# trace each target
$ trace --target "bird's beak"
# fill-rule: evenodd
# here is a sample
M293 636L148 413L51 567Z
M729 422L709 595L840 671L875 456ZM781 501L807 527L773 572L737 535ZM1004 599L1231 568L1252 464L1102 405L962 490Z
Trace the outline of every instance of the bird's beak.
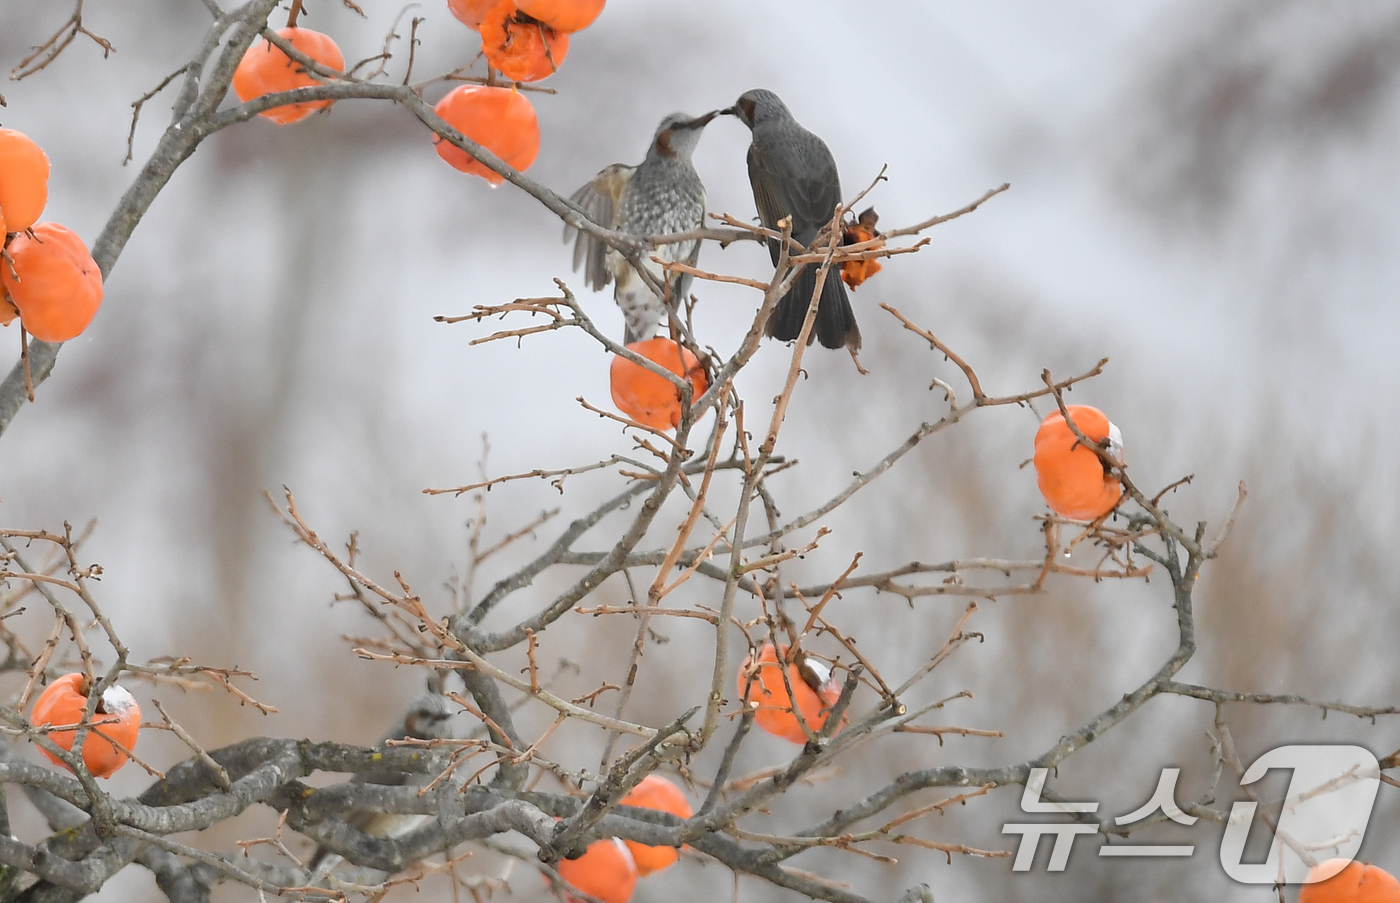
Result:
M724 111L715 110L709 112L686 123L686 127L691 128L699 128L706 125L718 115L722 114Z
M728 115L739 116L739 108L737 104L725 109L717 111L717 115Z

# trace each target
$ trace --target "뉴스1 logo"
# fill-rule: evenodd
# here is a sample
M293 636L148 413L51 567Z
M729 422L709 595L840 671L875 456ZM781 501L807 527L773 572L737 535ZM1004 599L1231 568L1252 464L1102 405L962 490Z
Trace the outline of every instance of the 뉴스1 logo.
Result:
M1229 877L1244 884L1305 883L1311 864L1323 859L1351 860L1360 847L1379 787L1379 762L1367 749L1350 745L1286 745L1264 753L1246 769L1240 785L1251 785L1271 770L1293 770L1272 837L1267 858L1263 863L1242 863L1244 847L1259 804L1253 799L1232 804L1220 848L1220 863ZM1013 872L1029 871L1042 836L1055 836L1047 867L1051 873L1064 870L1076 836L1100 833L1097 825L1079 822L1006 823L1002 833L1022 835L1012 865ZM1174 799L1179 768L1164 768L1151 798L1140 808L1114 819L1115 826L1130 825L1161 812L1170 820L1189 827L1198 819L1182 811ZM1051 814L1096 813L1099 802L1058 802L1041 800L1048 769L1032 769L1021 800L1022 812ZM1106 843L1097 850L1100 857L1189 857L1196 845L1157 845L1130 843Z

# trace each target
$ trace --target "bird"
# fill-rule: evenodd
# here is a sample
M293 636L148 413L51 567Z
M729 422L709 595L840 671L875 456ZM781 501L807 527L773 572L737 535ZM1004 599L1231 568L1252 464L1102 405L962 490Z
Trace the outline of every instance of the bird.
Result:
M633 236L673 234L702 228L706 202L705 188L693 165L692 155L705 127L721 111L712 111L696 118L684 113L671 113L659 123L642 164L611 164L571 196L570 200L597 225ZM583 269L586 284L599 292L612 282L615 301L624 313L626 345L653 337L667 317L667 301L673 306L685 299L692 279L691 274L665 270L648 259L653 255L669 262L696 263L701 242L696 239L659 246L654 253L642 252L643 265L665 289L666 298L659 298L619 252L581 230L565 226L564 241L574 240L573 270Z
M429 692L418 697L411 702L401 723L387 733L380 742L380 747L392 740L417 739L422 740L445 739L453 736L451 721L453 713L445 696ZM371 836L390 838L405 834L429 818L424 815L355 811L344 819L347 825ZM393 786L427 782L428 776L386 771L362 773L353 778L351 782ZM322 878L341 861L341 857L323 846L318 846L309 863L314 883Z
M783 101L770 90L756 88L741 95L734 106L720 112L738 117L753 133L746 160L759 219L766 228L778 229L781 220L790 216L792 238L808 247L832 218L842 198L838 171L832 154L823 140L798 124ZM861 347L860 331L839 273L832 269L824 281L814 328L807 341L818 339L824 347L857 350ZM798 338L816 285L818 266L809 264L799 272L788 292L780 299L765 328L767 334L784 342ZM770 255L776 266L782 246L777 239L768 239Z

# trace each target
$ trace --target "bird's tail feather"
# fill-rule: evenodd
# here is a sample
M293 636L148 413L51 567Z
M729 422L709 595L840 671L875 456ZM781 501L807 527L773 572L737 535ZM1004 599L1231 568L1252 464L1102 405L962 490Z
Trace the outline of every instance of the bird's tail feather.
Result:
M861 347L861 336L846 290L835 268L829 270L823 286L814 328L808 340L818 339L825 348L849 347L853 352ZM766 327L767 334L782 341L793 341L799 336L816 284L818 266L812 265L805 268L799 273L790 290L778 303Z

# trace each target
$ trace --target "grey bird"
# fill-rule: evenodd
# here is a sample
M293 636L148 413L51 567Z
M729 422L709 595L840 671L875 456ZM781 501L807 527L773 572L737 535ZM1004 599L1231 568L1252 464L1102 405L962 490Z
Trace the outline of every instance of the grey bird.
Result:
M780 219L791 217L792 238L808 247L832 218L842 196L837 167L829 148L819 137L800 126L776 93L756 88L743 94L734 106L721 112L736 116L752 130L752 140L747 157L750 180L760 221L766 228L777 229ZM814 328L807 342L817 339L827 348L847 347L853 352L861 348L861 335L838 270L832 266L824 282ZM798 274L789 292L782 297L765 327L767 334L784 342L798 338L816 285L817 265L808 265ZM769 239L771 259L776 266L781 248L780 241Z
M379 742L381 747L391 740L415 739L428 740L453 737L451 718L454 713L447 698L435 693L426 693L412 701L401 723ZM345 820L349 826L373 836L389 838L405 834L426 820L428 816L413 814L399 814L358 811L350 814ZM390 786L400 786L410 783L426 783L428 776L407 774L400 772L366 772L351 779L355 783L368 783ZM309 863L314 885L341 861L341 857L324 847L318 846Z
M664 118L658 127L641 165L611 164L572 195L571 199L595 224L630 235L642 236L680 233L702 228L706 202L705 188L692 163L692 155L705 127L720 111L714 111L698 117L676 112ZM667 318L667 300L674 307L685 299L693 276L666 270L649 260L650 256L695 266L701 243L698 239L659 246L653 254L644 251L641 256L647 269L665 289L666 299L657 296L619 252L585 233L565 226L564 242L574 239L573 269L583 266L586 285L599 291L614 283L614 297L624 316L626 344L652 338Z

